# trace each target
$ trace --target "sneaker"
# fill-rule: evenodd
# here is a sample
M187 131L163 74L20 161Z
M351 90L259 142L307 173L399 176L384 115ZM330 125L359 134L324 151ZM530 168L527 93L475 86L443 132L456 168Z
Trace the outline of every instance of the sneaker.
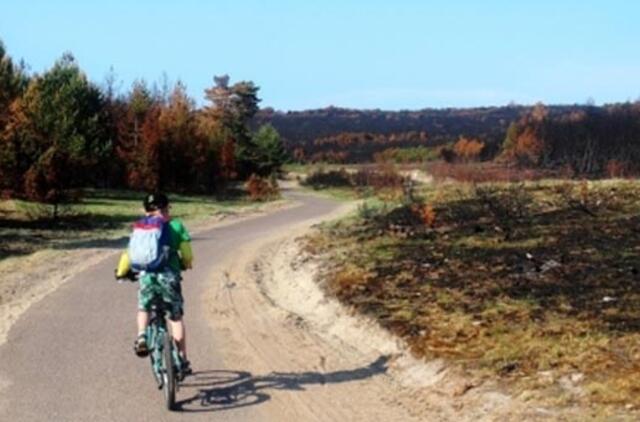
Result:
M183 361L180 369L179 376L179 380L182 381L186 378L186 376L193 374L191 373L193 372L189 361Z
M143 333L139 335L134 343L134 350L135 354L139 357L145 357L149 355L149 351L146 340L146 337L144 333Z
M193 371L192 370L191 366L190 361L186 360L183 364L182 370L185 376L188 375L192 374Z

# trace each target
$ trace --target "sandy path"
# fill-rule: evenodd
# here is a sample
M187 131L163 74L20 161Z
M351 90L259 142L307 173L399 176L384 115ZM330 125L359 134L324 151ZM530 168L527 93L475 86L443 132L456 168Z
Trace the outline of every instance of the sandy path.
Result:
M302 315L315 310L306 306L318 297L300 297L306 293L305 287L298 288L295 284L307 282L298 277L290 279L291 283L276 284L274 276L287 275L286 259L291 257L288 242L271 240L265 244L252 246L243 260L236 260L225 265L226 283L212 288L210 306L213 328L225 341L219 349L225 362L259 375L252 378L250 390L258 394L265 388L271 396L271 400L263 405L263 412L272 420L323 421L336 420L362 421L385 420L420 420L411 416L393 397L393 384L386 373L393 346L389 344L368 344L358 347L341 341L340 337L332 334L331 328L345 329L331 324L317 325ZM322 305L315 316L323 320L330 315ZM292 308L304 307L306 311L299 314L287 307L296 301ZM359 338L366 332L358 329Z
M419 420L440 421L517 420L525 415L528 420L547 420L549 414L543 409L530 409L490 386L479 388L470 380L448 368L443 361L420 362L412 358L402 343L371 321L353 315L335 300L326 297L314 280L318 264L301 255L297 237L309 230L313 222L307 222L287 232L256 242L246 249L241 260L237 257L222 264L226 282L212 286L208 305L212 318L212 328L226 341L218 347L225 362L257 374L248 384L231 385L231 391L258 394L263 390L281 389L263 408L270 420L330 421L335 420L364 421L408 421ZM354 207L342 207L324 220L344 214Z

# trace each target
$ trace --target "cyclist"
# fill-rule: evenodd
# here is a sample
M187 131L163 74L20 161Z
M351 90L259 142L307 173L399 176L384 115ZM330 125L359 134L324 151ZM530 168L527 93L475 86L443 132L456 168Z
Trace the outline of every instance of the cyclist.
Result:
M134 344L134 352L141 357L146 357L149 353L146 336L146 329L149 323L149 312L151 301L156 290L153 286L161 286L163 299L169 306L170 311L169 320L172 335L177 344L179 352L185 363L186 372L190 372L189 362L187 358L186 337L186 331L183 319L183 298L181 290L181 271L192 268L193 256L190 243L191 239L189 234L183 223L179 219L171 218L169 201L166 195L162 193L154 193L146 196L143 201L144 210L146 218L162 217L169 231L169 255L167 263L157 271L144 273L139 279L137 324L138 334ZM121 279L132 275L132 270L128 253L126 249L122 254L116 272L116 278Z

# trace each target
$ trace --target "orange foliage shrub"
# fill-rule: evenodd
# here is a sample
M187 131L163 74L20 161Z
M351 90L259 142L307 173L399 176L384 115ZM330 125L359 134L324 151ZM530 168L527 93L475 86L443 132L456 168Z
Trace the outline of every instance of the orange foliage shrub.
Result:
M517 137L516 144L513 153L518 162L522 164L538 164L541 159L544 147L544 143L531 128L528 128Z
M431 228L435 227L436 217L436 213L432 205L428 204L419 205L415 204L417 205L412 206L412 210L421 220L424 225Z
M458 158L466 162L471 161L477 160L481 153L484 148L485 144L475 139L468 139L462 136L456 143L453 147L453 150Z
M257 174L252 174L245 185L250 198L253 201L264 201L276 198L279 194L279 189L275 181L271 181L256 175Z

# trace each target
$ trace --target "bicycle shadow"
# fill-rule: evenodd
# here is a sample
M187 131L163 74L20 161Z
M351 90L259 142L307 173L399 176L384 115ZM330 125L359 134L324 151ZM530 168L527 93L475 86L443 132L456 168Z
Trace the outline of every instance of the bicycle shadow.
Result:
M177 402L176 407L178 411L187 412L204 412L221 411L260 404L271 399L270 390L305 391L305 386L316 385L334 384L362 380L386 373L390 356L384 355L367 365L359 368L324 373L320 372L311 372L289 373L273 372L266 375L256 376L247 371L223 370L211 370L195 372L180 385L181 389L197 388L198 392L191 397Z

